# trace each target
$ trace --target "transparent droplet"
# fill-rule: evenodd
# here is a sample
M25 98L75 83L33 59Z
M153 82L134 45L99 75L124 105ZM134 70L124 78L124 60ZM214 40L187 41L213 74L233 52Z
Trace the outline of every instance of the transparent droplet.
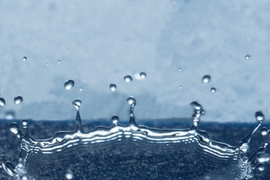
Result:
M127 98L127 101L129 105L135 105L136 103L136 102L135 98L131 96L132 97Z
M22 121L23 128L27 128L28 124L28 120L25 119L23 120Z
M3 106L1 107L5 106L6 103L4 98L0 98L0 106Z
M204 77L203 75L202 82L205 83L209 83L211 79L210 75L205 75Z
M126 75L124 78L125 81L127 82L131 82L133 80L131 76L130 75Z
M14 103L17 104L21 104L19 103L23 102L23 98L20 96L18 96L14 98Z
M65 89L69 90L74 86L75 82L73 80L70 80L66 81L64 85Z
M262 136L266 136L268 133L268 129L265 127L264 126L261 130L261 134Z
M65 175L66 179L73 179L74 175L72 171L69 169L68 169Z
M50 63L46 63L47 67L49 64Z
M83 88L81 87L80 86L79 91L83 91Z
M245 58L246 60L250 59L250 55L246 55Z
M60 64L61 62L61 60L58 60L57 63Z
M16 135L17 135L20 130L19 131L19 127L17 123L11 123L9 127L10 131Z
M5 118L9 120L10 120L14 119L15 115L16 114L12 111L7 111L5 114Z
M183 70L180 68L177 70L180 72Z
M180 84L179 89L182 89L182 86Z
M260 153L257 155L257 159L259 163L262 163L269 162L270 158L269 154L265 153Z
M27 57L25 56L21 59L24 61L28 60L27 59Z
M258 163L257 168L259 171L264 171L265 167L263 164L259 164Z
M216 88L213 87L210 89L212 93L215 93L216 92Z
M146 76L147 76L145 72L141 72L140 75L141 80L142 79L146 78Z
M73 106L77 109L75 110L79 110L82 103L82 101L78 99L77 99L75 100L74 100L72 104L73 104Z
M22 180L28 180L28 179L26 175L23 175L21 179Z
M110 86L109 86L111 90L112 91L116 91L117 86L114 84L110 84Z
M264 116L262 112L260 111L259 111L255 113L256 120L262 122L264 120Z
M119 121L119 117L117 116L112 116L111 120L114 125L118 125Z

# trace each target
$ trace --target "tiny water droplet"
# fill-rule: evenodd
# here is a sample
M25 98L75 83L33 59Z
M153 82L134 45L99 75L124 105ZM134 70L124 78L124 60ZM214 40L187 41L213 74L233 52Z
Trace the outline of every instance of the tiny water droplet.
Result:
M81 87L80 86L79 91L83 91L83 88Z
M18 96L14 98L14 103L17 104L21 104L19 103L23 102L23 98L20 96Z
M109 86L111 90L112 91L116 91L117 87L115 84L110 84L110 86Z
M183 70L180 68L177 70L180 72Z
M133 80L131 76L130 75L126 75L124 78L125 81L127 82L131 82Z
M69 169L68 169L65 175L66 179L73 179L74 176L72 171Z
M0 98L0 105L1 107L5 106L6 103L4 98Z
M46 63L47 67L49 64L50 63Z
M255 113L256 120L260 122L262 122L264 120L264 116L262 112L260 111L259 111Z
M269 154L265 153L260 153L257 155L257 159L259 163L262 163L269 162L270 159Z
M134 97L130 96L131 97L127 98L127 101L129 105L136 105L136 99Z
M5 114L5 118L9 120L14 119L15 115L16 114L12 111L7 111Z
M265 167L263 164L259 164L258 163L257 168L259 171L264 171Z
M28 120L25 119L23 120L22 121L23 128L27 128L28 124Z
M19 131L19 127L17 123L11 123L9 127L10 131L16 135L17 135Z
M205 83L209 83L211 79L210 75L205 75L204 77L203 75L202 82Z
M216 92L216 88L213 87L210 89L212 93L215 93Z
M74 100L72 104L73 104L73 106L77 109L75 110L79 110L82 103L82 101L78 99L77 99L75 100Z
M21 59L24 61L28 60L27 59L27 57L25 56Z
M22 180L28 180L27 176L25 174L23 177L22 175Z
M182 89L182 86L179 86L179 89Z
M112 116L111 120L114 125L118 125L119 121L119 117L117 116Z
M261 130L261 134L262 136L266 136L268 133L268 129L265 127L264 126Z
M74 86L75 82L73 80L70 80L66 81L64 85L65 89L69 90Z
M61 60L58 60L57 63L60 64L61 62Z
M250 55L246 55L245 58L246 60L250 59Z
M140 75L141 80L142 79L146 78L146 76L147 76L145 72L141 72Z

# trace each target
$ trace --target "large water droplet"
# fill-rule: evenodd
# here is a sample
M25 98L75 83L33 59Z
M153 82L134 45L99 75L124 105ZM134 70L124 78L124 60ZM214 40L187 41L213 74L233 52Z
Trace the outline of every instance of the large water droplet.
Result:
M141 72L140 75L141 80L142 79L146 78L146 76L147 76L145 72Z
M65 89L69 90L74 86L75 82L73 80L70 80L66 81L64 85Z
M21 59L24 61L28 60L27 59L27 57L25 56Z
M216 88L213 87L209 90L213 93L215 93L216 92Z
M134 97L130 96L131 97L127 98L127 101L129 105L131 105L135 106L136 104L136 99Z
M130 75L126 75L124 78L125 81L127 82L131 82L133 80L131 76Z
M82 101L78 99L77 99L75 100L74 100L72 104L73 104L73 106L77 109L75 110L79 110L82 103Z
M5 106L6 103L4 98L0 98L0 106L3 106L1 107Z
M117 87L115 84L110 84L110 86L109 86L111 90L112 91L116 91Z
M112 116L111 120L114 125L118 125L119 121L119 117L117 116Z
M250 59L250 55L246 55L245 58L246 60Z
M66 179L70 179L68 180L73 179L74 175L72 171L69 169L68 169L65 175Z
M260 111L259 111L255 113L255 118L258 120L256 121L262 122L264 120L264 116L262 112Z
M14 98L14 103L17 104L21 104L19 103L23 102L23 98L20 96L18 96Z
M268 129L265 127L264 126L261 130L261 134L262 136L266 136L268 133Z
M205 75L204 77L203 75L202 82L205 83L209 83L211 79L210 75Z

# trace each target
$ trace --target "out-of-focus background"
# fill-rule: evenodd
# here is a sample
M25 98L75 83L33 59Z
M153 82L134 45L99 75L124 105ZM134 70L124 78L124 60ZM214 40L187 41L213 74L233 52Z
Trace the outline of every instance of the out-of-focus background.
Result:
M191 0L179 1L141 1L137 0L97 1L39 1L29 0L25 1L3 0L0 4L0 97L4 99L0 104L5 106L0 107L0 118L15 119L29 118L37 120L53 120L74 119L75 111L71 104L74 99L78 98L82 100L81 114L83 119L110 119L114 114L119 115L120 119L127 119L128 105L126 101L127 97L133 96L137 99L136 117L140 119L160 119L184 117L190 117L193 112L189 102L196 101L202 104L206 112L202 120L207 121L230 122L255 122L254 112L259 110L263 111L266 117L270 117L270 77L269 73L270 67L270 20L269 1L263 0L255 1L195 1ZM76 83L69 91L63 87L67 80L72 80ZM14 103L14 98L19 96L23 98L22 102L18 104ZM212 77L208 83L204 83L202 79L204 75ZM124 81L125 75L130 75L134 79L130 82ZM115 91L110 90L110 83L117 86ZM146 77L139 76L141 72L146 72Z

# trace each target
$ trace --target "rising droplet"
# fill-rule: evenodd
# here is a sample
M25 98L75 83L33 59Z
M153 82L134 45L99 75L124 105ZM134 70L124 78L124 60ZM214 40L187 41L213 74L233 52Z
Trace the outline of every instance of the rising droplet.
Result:
M73 179L74 176L72 171L69 169L68 169L65 175L66 179Z
M73 104L73 106L77 109L75 110L79 110L82 103L82 101L78 99L77 99L75 100L74 100L72 104Z
M264 126L261 130L261 134L262 136L266 136L268 133L268 129L265 127Z
M141 80L142 79L146 78L146 76L147 76L145 72L141 72L140 75Z
M117 87L115 84L110 84L110 86L109 86L111 90L111 91L115 91Z
M130 75L126 75L124 78L125 81L127 82L131 82L133 80L131 76Z
M117 116L112 116L111 120L114 125L118 125L119 121L119 117Z
M61 62L61 60L58 60L57 63L60 64Z
M23 128L27 128L28 124L28 120L25 119L23 120L22 121Z
M27 57L25 56L21 59L24 61L28 60L27 59Z
M208 75L204 75L206 76L203 76L202 81L204 83L209 83L211 79L212 78Z
M65 89L69 90L74 86L75 82L73 80L70 80L66 81L64 85Z
M255 113L255 118L258 120L256 121L262 122L264 120L264 116L262 112L260 111L259 111Z
M23 102L23 98L20 96L18 96L14 98L14 103L17 104L21 104L19 103Z
M131 97L127 98L127 101L129 105L134 105L135 106L136 105L136 101L134 97L130 96Z
M250 59L250 55L246 55L245 58L246 60Z
M4 98L0 98L0 106L3 106L1 107L5 106L6 103Z
M216 88L213 87L210 89L212 93L215 93L216 92Z

